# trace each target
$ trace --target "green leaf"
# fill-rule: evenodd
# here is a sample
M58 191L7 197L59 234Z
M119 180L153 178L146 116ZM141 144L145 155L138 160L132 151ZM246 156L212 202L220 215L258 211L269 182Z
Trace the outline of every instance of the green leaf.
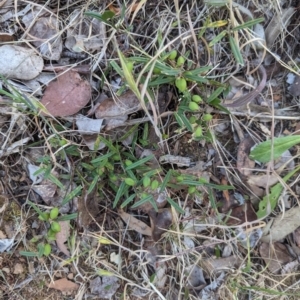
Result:
M264 18L256 18L258 19L253 19L240 25L233 28L232 30L235 31L246 28L250 28L255 25L264 21Z
M116 153L112 152L108 152L107 154L103 155L100 156L92 160L91 163L94 164L98 163L114 155Z
M224 91L225 87L220 87L216 89L210 96L207 100L208 104L209 103L214 100Z
M244 61L238 45L235 40L231 35L229 38L229 40L231 49L234 57L237 63L238 63L243 66L244 65Z
M124 76L122 69L120 68L118 64L114 61L110 61L110 63L114 70L122 77Z
M261 143L254 148L250 153L250 159L258 161L264 163L269 162L272 158L272 152L273 154L273 159L275 159L279 157L287 150L293 146L299 143L300 143L300 137L299 135L295 135L293 136L288 136L276 138L273 139L273 149L272 146L272 140L269 140Z
M96 175L93 179L88 189L87 194L90 194L94 189L100 177L99 175Z
M125 200L121 205L121 208L123 208L127 206L136 196L136 194L133 194Z
M128 187L124 181L123 181L120 186L117 192L115 199L113 203L113 207L114 209L117 205L120 199L124 194L128 188L129 186Z
M167 200L170 205L175 208L175 210L182 214L184 214L184 210L177 204L179 203L177 203L173 200L171 198L167 197Z
M76 219L78 217L78 213L72 213L74 214L70 214L58 217L56 220L57 222L60 221L66 221Z
M131 207L131 208L135 208L145 203L154 201L153 197L152 195L148 195L148 196L143 198L137 202L132 206Z
M27 199L27 203L37 212L39 216L43 216L43 212L32 202L28 200Z
M225 38L223 37L227 34L227 30L223 30L223 31L214 38L213 38L208 45L210 47L214 46L215 44L219 42L222 38Z
M63 200L61 206L65 205L66 204L70 201L76 196L79 194L82 189L82 186L77 186L72 192L68 193L64 199Z
M128 68L128 61L120 50L117 50L118 54L121 64L123 71L124 76L129 87L134 93L137 97L139 100L140 98L140 92L136 83L136 81L132 74L132 73Z
M137 168L138 166L143 165L147 162L151 160L154 156L155 155L151 155L144 157L145 158L139 160L134 163L133 163L125 168L126 171Z
M283 186L281 182L280 182L273 186L270 190L270 191L269 195L267 195L260 201L259 205L259 209L256 214L258 218L263 218L273 211L276 206L283 189ZM299 167L292 171L283 178L283 181L286 182L297 172L300 170L300 167Z
M39 256L39 254L35 252L23 251L19 251L19 254L23 256L30 257L35 257Z
M170 180L171 174L172 174L172 170L169 170L166 175L160 187L160 189L159 193L163 192L167 185Z
M148 86L150 87L151 86L157 86L163 84L167 84L173 82L174 82L174 77L167 77L164 75L159 75L158 77L153 80L149 82Z
M86 12L85 15L90 17L95 18L116 29L116 27L108 21L110 19L116 15L111 11L106 11L102 14L101 14L94 12L90 11L92 12Z

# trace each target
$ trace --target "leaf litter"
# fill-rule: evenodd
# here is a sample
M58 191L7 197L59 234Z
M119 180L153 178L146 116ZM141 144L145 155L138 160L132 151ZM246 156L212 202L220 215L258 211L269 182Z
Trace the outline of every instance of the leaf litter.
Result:
M220 31L223 25L213 3L178 9L171 1L167 9L182 19L187 11L187 23L181 23L182 39L168 27L170 14L160 19L163 5L135 1L121 8L112 3L106 8L100 6L100 18L83 12L95 10L93 5L79 6L70 3L67 15L64 7L42 6L36 3L17 3L13 11L9 0L0 4L2 28L11 34L2 34L0 50L0 72L6 79L1 79L1 160L0 178L3 183L2 195L8 195L22 210L4 205L0 220L0 230L7 233L1 238L3 255L0 262L5 274L13 274L15 279L26 271L25 260L11 264L6 258L6 251L25 250L30 262L51 264L44 273L51 289L83 297L83 293L106 299L120 296L124 290L137 299L154 296L160 299L176 299L183 295L192 299L243 298L248 293L257 293L255 276L248 281L248 271L261 272L261 265L251 258L258 253L270 273L284 275L297 271L297 259L288 251L291 247L299 254L297 235L297 196L299 192L297 163L298 139L280 136L281 132L293 134L298 115L284 106L297 105L297 76L286 94L284 89L277 89L285 72L270 74L268 65L274 56L284 64L291 59L278 52L277 42L281 33L283 43L297 44L299 33L294 7L276 9L269 6L266 11L238 0L235 9L243 14L231 12L232 24L242 24L239 29L233 28L238 40L228 36L232 50L224 43L229 33ZM210 79L228 78L222 83L214 81L199 85L188 81L190 92L200 94L204 100L193 124L189 112L184 115L180 109L186 95L174 89L174 82L200 56L201 65L213 65ZM77 219L60 221L61 231L56 235L49 258L40 257L31 237L43 239L48 224L37 221L35 213L25 204L28 199L44 212L58 206L64 217L78 211ZM118 189L122 186L124 169L134 184L125 191L123 197L132 205L118 210L112 204ZM233 94L243 95L239 103L248 104L232 110L231 119L224 115L227 111L216 102ZM145 51L149 57L154 56L163 66L162 70L149 69L143 74L142 58ZM130 161L147 151L154 157L139 167L137 174L123 160ZM130 74L117 69L134 57L131 77L139 80L138 92L128 79ZM186 63L181 69L166 56L174 48L185 57ZM152 200L143 204L141 174L151 175L150 185L143 188ZM246 37L240 34L240 29L255 36L255 41L242 48L234 44ZM262 63L257 73L250 62L248 71L241 63L242 54ZM219 23L195 20L202 13L200 7ZM191 130L200 125L206 139L195 140ZM253 25L254 11L269 18L265 23ZM152 123L160 129L164 140L151 137ZM227 279L242 288L236 293L227 288ZM213 99L215 85L228 89ZM213 118L205 126L201 117L210 113ZM268 283L270 290L278 288L285 292L283 285ZM41 150L41 155L29 155L35 146ZM285 22L276 22L279 12L286 17ZM1 282L0 289L7 296L9 290ZM151 16L148 24L143 15L144 9ZM271 49L265 57L263 51L265 43ZM273 98L271 88L283 94ZM119 64L120 48L124 57L123 64ZM148 39L154 31L158 40ZM236 190L218 188L233 185ZM214 57L210 57L206 47L210 47ZM178 75L170 80L170 70ZM7 20L14 20L14 26L8 26ZM153 82L163 82L157 89ZM110 242L104 243L103 236L107 236ZM285 36L286 28L293 36ZM140 26L146 32L140 36ZM161 36L161 28L168 32ZM178 119L184 124L178 128ZM156 182L165 188L156 188ZM259 144L266 139L273 141ZM125 23L128 31L122 31ZM272 155L276 160L269 162Z

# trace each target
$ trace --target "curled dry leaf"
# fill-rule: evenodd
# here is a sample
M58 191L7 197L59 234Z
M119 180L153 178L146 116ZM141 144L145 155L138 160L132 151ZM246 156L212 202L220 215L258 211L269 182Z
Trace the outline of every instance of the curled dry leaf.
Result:
M0 47L0 74L7 78L12 78L26 80L30 80L34 78L40 74L43 68L43 59L36 54L34 50L18 46L12 45L4 45Z
M78 290L79 287L78 284L75 283L71 281L66 278L62 278L62 279L57 280L48 284L48 287L51 288L64 292L70 292Z
M77 72L71 70L58 76L57 80L49 84L46 89L43 97L41 102L47 109L49 114L55 117L60 117L72 115L76 113L85 106L86 106L89 101L91 97L91 88L89 83L85 80L83 80Z
M58 247L65 255L70 256L70 253L65 244L67 241L70 235L70 225L69 221L61 221L59 222L61 229L56 235L56 243Z
M120 216L127 225L129 229L135 230L135 231L140 233L144 235L150 236L152 235L152 231L150 227L143 222L134 217L120 209L118 212Z

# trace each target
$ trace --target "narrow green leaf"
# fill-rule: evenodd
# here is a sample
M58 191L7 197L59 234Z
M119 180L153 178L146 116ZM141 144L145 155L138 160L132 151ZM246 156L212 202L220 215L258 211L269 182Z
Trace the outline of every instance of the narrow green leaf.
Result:
M136 81L133 76L131 71L128 69L127 65L127 61L126 59L120 50L118 50L118 54L121 64L123 71L123 73L129 87L140 100L140 94L137 84L136 86Z
M121 208L123 208L127 206L136 196L136 194L134 194L129 197L121 204Z
M78 213L72 213L74 214L70 214L58 217L56 220L57 221L66 221L76 219L78 217Z
M272 147L272 140L269 140L261 143L254 148L250 153L250 158L253 160L259 161L260 162L265 163L270 161L272 157L272 149L273 151L273 159L276 159L281 156L284 152L300 142L300 137L299 135L295 135L293 136L289 136L274 138L273 141L273 150Z
M182 120L181 119L181 118L177 112L176 113L175 111L174 116L177 122L181 128L184 127L184 124Z
M119 188L114 201L113 203L113 207L114 209L117 205L120 199L124 194L128 188L128 187L124 181L123 180Z
M167 200L170 205L175 208L175 210L182 214L186 213L185 212L178 204L179 203L177 203L173 200L171 198L167 197Z
M157 86L163 84L167 84L173 82L174 82L174 77L166 77L165 75L161 75L159 76L153 80L149 82L148 86L150 87L151 86Z
M229 36L229 40L231 49L234 57L237 63L238 63L243 66L244 65L244 61L238 45L235 40L232 36Z
M90 194L94 189L100 177L99 175L96 175L93 179L88 189L87 194Z
M90 11L92 12L85 12L85 15L90 17L95 18L116 29L116 27L107 20L111 19L115 14L114 13L110 11L106 11L102 14L101 14L94 12Z
M43 212L32 202L28 200L27 199L27 203L39 214L37 215L43 215Z
M253 19L240 25L233 28L232 30L235 31L246 28L250 28L255 25L259 23L264 22L265 19L263 18L256 18L258 19Z
M47 179L48 179L55 184L61 189L64 190L65 188L65 187L54 175L50 173L47 177Z
M216 89L210 96L207 100L208 104L209 103L214 100L224 91L225 87L220 87Z
M133 163L125 168L126 171L137 168L138 166L143 165L147 162L151 160L152 158L153 160L154 155L150 155L145 157L144 158L139 160L134 163Z
M159 193L163 192L167 185L170 180L170 178L172 174L172 170L169 170L164 178L164 179L160 187L160 189Z
M114 155L116 153L112 152L110 152L104 155L102 155L92 160L91 163L94 164L98 163Z
M153 201L153 197L152 195L148 195L148 196L142 199L137 202L132 206L131 207L131 208L135 208L145 203L150 202L151 202L151 198Z
M229 190L234 189L234 187L225 185L217 185L204 182L191 180L187 179L184 180L180 182L181 185L196 186L204 185L205 186L220 190Z
M123 71L122 70L119 66L115 61L110 61L110 64L117 73L122 77L124 77Z
M23 256L30 257L38 257L39 255L39 254L35 252L23 251L19 251L19 254Z
M263 218L273 211L276 206L283 189L283 186L281 182L279 182L274 186L270 189L270 193L264 197L263 198L260 202L259 205L259 209L256 213L258 218ZM300 170L300 167L299 167L287 174L283 179L284 182L287 182L294 174Z
M65 198L63 200L61 206L62 204L62 206L66 204L79 194L82 189L82 186L77 186L74 190L67 194Z
M222 38L225 38L223 37L227 34L227 30L223 30L223 31L214 38L213 38L208 45L210 47L214 46L215 44L219 42Z
M183 112L181 115L180 113L180 117L182 120L187 129L188 130L192 132L193 130L193 128L190 122L187 118Z

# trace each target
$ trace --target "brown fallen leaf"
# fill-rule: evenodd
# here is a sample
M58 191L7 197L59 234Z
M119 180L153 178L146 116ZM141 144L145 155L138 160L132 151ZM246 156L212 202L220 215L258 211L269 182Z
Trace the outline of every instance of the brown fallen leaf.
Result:
M284 238L295 230L300 226L300 217L299 219L300 211L300 207L293 207L287 211L276 216L276 218L271 220L266 226L264 231L264 235L261 240L264 242L277 241L278 241ZM267 230L268 227L268 232Z
M254 144L254 142L251 137L248 137L241 141L241 142L238 147L237 160L237 168L241 174L247 176L251 174L252 174L252 169L253 169L255 165L255 161L251 160L249 156L250 151Z
M99 212L98 200L96 191L98 190L96 188L92 193L88 194L86 190L83 192L81 197L79 197L78 202L78 214L79 212L78 222L81 227L87 227L94 219Z
M56 243L58 247L65 255L70 256L70 253L65 244L65 243L68 239L70 235L70 225L69 221L61 221L59 222L61 229L56 235Z
M79 285L71 281L70 282L67 278L63 278L58 280L57 280L47 285L50 289L51 288L64 292L70 292L78 290L79 286Z
M143 222L141 221L129 214L120 209L118 212L120 216L127 225L129 229L135 230L135 231L140 233L144 235L150 236L152 235L152 231L150 227Z
M270 271L271 272L275 274L279 273L279 272L284 265L292 261L293 259L290 254L287 248L284 244L277 242L273 244L265 243L264 242L260 245L259 250L260 254L267 266L267 267Z
M238 256L234 255L232 256L221 258L210 258L202 260L201 260L200 264L207 273L210 274L220 270L226 270L240 267L241 263L242 265L242 259Z
M231 214L226 223L229 226L235 225L242 224L246 222L251 222L257 219L257 215L256 215L255 211L252 206L251 203L247 202L246 203L240 206L232 208Z
M165 233L172 223L172 212L170 208L162 208L164 209L159 209L157 213L153 208L149 213L148 212L151 221L152 235L154 241L158 241L161 237L163 233Z
M50 83L47 87L41 102L46 108L49 114L55 117L69 116L74 114L87 105L91 97L91 88L89 83L85 80L83 80L77 72L71 70L58 76L57 80Z
M140 102L133 92L129 91L115 99L113 98L108 98L103 100L97 108L95 112L95 114L96 118L101 119L105 119L122 117L127 116L127 115L142 109Z

